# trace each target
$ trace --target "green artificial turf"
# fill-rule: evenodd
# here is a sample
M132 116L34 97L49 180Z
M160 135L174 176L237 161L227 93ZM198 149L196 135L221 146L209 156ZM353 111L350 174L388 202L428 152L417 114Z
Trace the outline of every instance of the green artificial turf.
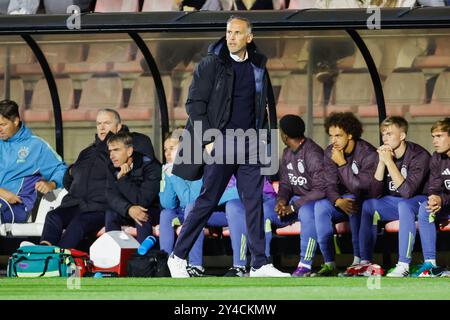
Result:
M207 277L203 278L178 279L164 278L80 278L80 289L68 289L68 280L64 278L31 279L5 278L0 278L0 299L83 299L87 300L104 299L114 299L175 300L179 299L188 300L284 300L325 299L443 299L450 300L450 278L409 278L403 279L383 278L379 279L380 289L369 289L368 287L377 287L377 279L358 278L234 278ZM70 278L69 286L75 284Z

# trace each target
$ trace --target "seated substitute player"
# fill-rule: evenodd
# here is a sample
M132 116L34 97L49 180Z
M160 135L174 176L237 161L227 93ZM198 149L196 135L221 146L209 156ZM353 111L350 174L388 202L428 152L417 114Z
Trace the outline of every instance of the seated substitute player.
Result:
M203 184L202 179L191 181L180 178L172 173L172 167L178 143L178 140L170 137L165 142L165 152L167 163L163 167L163 172L162 189L159 195L162 208L160 219L160 244L161 250L165 251L169 254L172 252L175 240L174 228L182 224L187 216L191 213L194 202L199 195ZM233 265L224 276L239 277L246 275L246 256L247 248L246 241L245 210L237 192L236 183L233 175L219 202L218 206L208 220L207 225L220 227L229 226L231 242L233 253ZM203 267L203 247L204 235L202 231L189 252L189 264L186 269L190 277L196 277L203 276L205 271Z
M379 221L385 221L400 220L399 237L399 260L396 266L387 276L392 277L404 277L409 275L409 265L415 240L416 230L415 222L421 203L425 202L429 169L430 154L422 147L407 140L408 123L403 117L393 116L385 119L380 126L383 143L377 150L379 159L373 184L377 190L376 194L383 197L376 199L368 199L363 203L360 233L361 265L357 270L357 275L367 275L366 270L370 267L377 235L377 226Z
M448 117L444 119L436 122L431 129L431 133L435 150L432 156L430 166L430 174L428 190L428 199L421 204L418 217L419 229L424 261L421 267L412 275L413 277L424 276L437 276L443 268L438 268L436 264L436 237L437 235L436 224L443 220L448 221L450 217L450 120Z
M279 227L287 226L298 220L301 224L300 249L300 261L297 268L291 276L302 277L311 275L311 268L313 259L317 244L317 240L314 216L314 206L316 201L325 197L325 188L323 176L323 149L312 140L304 136L305 125L302 119L296 115L286 115L280 119L281 139L287 147L283 150L283 156L280 167L280 177L279 188L276 205L269 218L271 223ZM266 210L263 214L267 215Z
M37 192L47 193L56 188L61 188L67 167L58 154L50 147L48 143L33 134L21 121L18 105L13 101L4 99L0 104L0 223L22 223L26 222L35 204L37 197Z
M372 188L377 161L376 149L369 143L361 138L363 130L361 122L350 112L332 113L326 119L324 125L326 133L330 135L331 143L325 150L324 161L324 172L327 198L316 202L315 207L315 218L318 242L325 262L317 276L333 276L337 275L335 260L335 249L333 239L333 223L336 223L349 220L352 234L352 240L354 259L352 265L357 265L360 261L360 250L358 237L361 217L360 212L361 204L365 198L374 193Z
M121 230L121 225L125 225L135 224L137 229L137 240L140 244L148 236L152 234L152 222L148 212L153 201L157 198L159 190L159 186L161 178L161 166L158 160L149 157L139 152L133 145L133 138L129 133L123 132L119 132L108 139L107 144L109 152L110 162L108 166L106 196L109 208L105 211L105 231Z

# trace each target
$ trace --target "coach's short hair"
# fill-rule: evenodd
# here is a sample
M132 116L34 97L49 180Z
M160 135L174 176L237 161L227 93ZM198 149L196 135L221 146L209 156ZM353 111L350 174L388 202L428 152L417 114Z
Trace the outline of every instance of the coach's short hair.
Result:
M252 28L253 28L252 24L249 19L246 18L238 15L231 15L227 21L227 25L233 20L239 20L245 22L247 24L248 34L251 34L252 32Z
M98 111L98 114L104 112L113 114L114 118L116 122L116 124L120 124L121 123L121 119L120 115L116 110L108 108L105 108Z
M362 124L358 118L351 112L332 112L325 120L324 125L326 133L328 134L330 127L337 127L342 129L347 134L351 134L354 140L360 139L363 132Z
M450 137L450 118L448 117L445 118L434 123L432 127L431 128L431 133L432 133L437 130L439 130L443 132L447 132L447 133Z
M4 100L0 101L0 115L9 120L10 121L12 121L19 117L20 120L19 109L17 103L11 100Z
M133 141L132 137L129 133L125 132L118 132L110 137L107 141L107 143L108 145L112 143L122 142L126 148L131 147L133 147Z
M385 120L384 119L380 125L380 131L383 131L383 129L392 125L394 125L403 130L407 135L408 131L408 121L404 118L400 116L389 116L391 117L387 117Z

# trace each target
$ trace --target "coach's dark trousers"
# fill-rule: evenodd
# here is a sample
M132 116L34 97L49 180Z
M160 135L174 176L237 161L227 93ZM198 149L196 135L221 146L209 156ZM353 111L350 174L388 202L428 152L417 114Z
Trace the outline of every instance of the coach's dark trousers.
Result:
M128 217L126 218L122 216L117 212L113 210L107 210L105 218L105 232L114 231L118 231L122 230L122 226L126 225L131 226L135 226L137 233L137 240L140 244L144 241L147 236L152 235L152 223L150 218L147 222L142 223L142 225L137 224L134 220Z
M80 212L77 206L74 207L62 208L61 207L51 211L47 214L44 225L41 241L47 241L56 246L69 249L76 248L86 235L99 231L105 225L105 214L103 211L85 212Z
M195 202L192 212L185 220L179 236L175 245L174 254L182 259L186 259L190 250L218 203L232 175L235 175L237 182L237 187L240 198L244 205L246 213L246 223L248 238L248 247L252 256L251 267L258 268L267 263L267 259L265 255L265 239L263 219L262 198L263 182L264 177L261 174L261 168L259 165L245 164L210 164L205 166L203 178L203 185L199 196ZM224 145L230 146L228 141Z

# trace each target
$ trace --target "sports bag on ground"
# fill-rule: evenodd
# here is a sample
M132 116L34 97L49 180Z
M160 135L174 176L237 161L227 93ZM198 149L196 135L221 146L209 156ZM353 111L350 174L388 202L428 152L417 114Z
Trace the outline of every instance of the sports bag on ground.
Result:
M158 250L150 250L147 254L142 256L138 254L133 254L128 262L127 269L127 277L170 277L170 272L167 265L168 254L164 251Z
M89 257L89 254L85 252L74 249L70 249L70 252L75 264L79 274L76 276L82 277L87 273L92 273L93 268L93 264Z
M72 254L71 250L61 248L53 246L33 245L35 246L25 246L18 248L16 252L8 259L7 277L67 277L73 275L77 268L80 276L89 270L90 263L87 254L73 249L75 257Z

